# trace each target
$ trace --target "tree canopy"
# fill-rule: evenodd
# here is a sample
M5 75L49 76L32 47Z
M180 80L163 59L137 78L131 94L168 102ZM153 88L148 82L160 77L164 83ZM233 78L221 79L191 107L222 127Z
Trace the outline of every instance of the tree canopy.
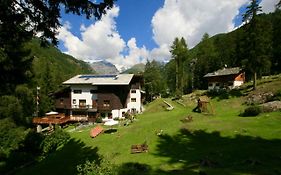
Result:
M66 13L72 13L78 15L85 15L87 19L94 17L100 19L102 15L106 13L106 9L111 8L115 0L104 0L103 2L97 3L95 1L87 0L43 0L20 0L22 1L14 0L6 0L0 2L0 35L0 47L3 47L7 41L12 40L20 42L36 34L40 33L42 34L40 38L43 40L51 39L52 43L57 44L56 36L58 27L61 25L59 19L61 15L59 9L64 8ZM10 35L4 35L8 33Z
M171 47L170 53L171 51L172 56L175 60L176 72L176 95L178 96L182 96L183 94L183 87L184 75L183 70L184 72L184 68L183 66L188 57L188 51L187 44L184 38L182 37L181 39L177 38L176 37Z
M56 38L57 30L61 25L59 19L61 15L61 9L64 9L66 13L72 13L78 15L85 15L86 18L93 18L100 19L102 15L106 13L106 10L112 7L115 0L108 0L100 1L99 3L93 0L20 0L22 1L14 0L2 0L0 3L0 83L1 81L0 90L0 95L13 93L16 85L25 83L33 77L31 68L32 64L33 56L30 56L30 50L26 49L24 46L26 42L31 40L34 36L40 34L42 44L46 45L50 42L56 45L58 42Z
M153 97L156 96L160 96L164 94L165 94L166 89L166 85L164 77L162 73L163 71L163 66L161 63L154 60L150 61L148 60L145 66L144 77L145 82L146 98L148 101L152 101Z
M270 58L268 54L270 49L269 46L271 41L270 37L266 36L267 32L264 31L271 27L267 25L259 18L257 18L257 14L261 11L261 5L260 7L256 0L252 0L250 4L247 6L247 10L243 16L243 21L246 22L246 26L244 28L244 53L245 59L244 57L243 63L248 70L252 73L253 77L253 89L256 89L256 82L257 76L262 75L260 74L270 67Z

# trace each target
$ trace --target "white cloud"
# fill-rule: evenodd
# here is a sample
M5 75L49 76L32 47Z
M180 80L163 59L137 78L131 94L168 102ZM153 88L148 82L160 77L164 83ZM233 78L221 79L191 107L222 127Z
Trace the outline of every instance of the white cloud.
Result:
M127 43L127 48L129 52L127 56L120 55L117 57L107 60L109 61L114 64L115 64L118 69L120 69L123 67L128 68L138 63L145 63L148 58L149 60L150 54L148 50L147 50L145 46L141 47L142 48L137 47L135 38L131 38Z
M80 27L81 39L74 35L70 32L71 26L69 22L65 22L65 23L59 30L58 38L63 42L64 46L67 50L67 53L79 59L90 61L105 60L110 62L114 64L119 68L124 67L128 67L132 66L137 63L142 62L149 58L149 52L144 46L140 48L137 46L135 38L131 38L127 43L122 39L118 32L116 28L116 24L115 19L119 14L119 7L115 7L110 10L107 13L101 20L94 23L87 27L83 23ZM124 56L122 53L128 49L128 55Z
M145 63L147 59L155 59L159 61L165 61L169 60L171 56L169 51L172 43L175 37L184 37L187 41L189 48L194 47L201 39L205 32L212 36L216 34L228 32L234 30L234 19L239 13L239 8L250 1L248 0L165 0L163 7L158 10L154 15L151 22L153 33L153 39L159 47L149 50L144 46L138 47L136 38L132 38L126 42L120 35L117 30L115 19L119 14L119 7L115 7L108 11L107 15L103 16L101 20L94 23L89 26L80 25L81 39L74 35L70 31L71 25L68 21L60 28L58 38L63 42L68 54L70 54L77 58L90 61L105 60L114 64L120 69L123 67L129 67L137 63L141 62ZM274 10L274 6L278 0L262 0L261 4L264 12L269 12Z
M118 16L119 12L119 7L114 7L99 21L87 27L85 25L81 25L80 28L81 35L81 39L73 35L69 30L69 24L66 23L61 29L60 27L58 38L64 42L64 45L67 49L67 53L72 55L78 58L92 60L112 58L118 56L125 46L125 43L116 30L116 26L114 18Z
M170 45L166 44L163 44L158 47L160 48L156 48L152 49L151 53L150 51L150 58L153 59L157 60L158 61L163 61L165 62L169 60L171 56L170 55Z
M243 4L247 3L247 0L179 0L165 0L164 6L157 11L153 17L152 22L153 32L154 36L153 37L155 41L159 46L159 50L160 48L163 56L169 57L169 47L172 43L175 37L184 37L187 41L189 48L194 47L200 41L202 37L205 32L209 33L211 36L219 33L223 33L228 32L234 29L234 25L233 20L239 13L239 9Z
M269 13L274 11L275 10L275 6L278 2L278 0L261 0L263 1L259 4L262 6L262 11L265 13Z

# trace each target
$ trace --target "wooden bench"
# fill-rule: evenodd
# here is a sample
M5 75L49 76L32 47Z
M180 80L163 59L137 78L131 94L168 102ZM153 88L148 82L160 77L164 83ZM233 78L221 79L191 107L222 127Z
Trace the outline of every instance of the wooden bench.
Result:
M145 142L144 144L140 144L134 145L131 146L131 152L132 154L137 153L149 152L148 151L148 146Z

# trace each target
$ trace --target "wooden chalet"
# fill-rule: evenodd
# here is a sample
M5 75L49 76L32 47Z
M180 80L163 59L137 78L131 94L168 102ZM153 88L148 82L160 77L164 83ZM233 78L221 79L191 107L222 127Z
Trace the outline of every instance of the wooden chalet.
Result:
M241 86L245 81L245 73L242 69L238 67L233 67L235 68L224 68L211 73L206 74L204 77L207 79L208 83L208 90L230 89Z
M66 122L81 122L79 121L93 122L100 116L106 119L117 118L123 117L126 112L133 113L139 113L143 111L142 99L143 95L142 94L141 87L143 83L143 77L139 75L129 74L121 74L117 75L78 75L64 82L65 88L57 92L53 95L55 99L55 105L56 111L61 115L54 117L47 116L42 118L37 118L33 120L33 123L38 124L60 124ZM62 114L65 118L60 117Z

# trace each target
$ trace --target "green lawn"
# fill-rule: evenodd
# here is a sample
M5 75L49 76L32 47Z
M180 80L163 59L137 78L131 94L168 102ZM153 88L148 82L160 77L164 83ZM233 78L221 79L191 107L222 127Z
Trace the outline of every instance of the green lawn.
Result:
M58 151L54 153L44 160L17 173L19 174L38 174L42 175L47 174L76 174L76 166L84 162L88 159L93 160L102 155L105 158L114 164L121 165L126 169L134 163L138 163L147 168L146 172L140 174L198 174L199 171L204 171L209 175L227 174L234 175L240 174L247 175L273 175L281 174L281 114L278 112L263 114L257 117L239 117L238 115L245 107L241 105L243 98L234 98L222 100L217 100L216 98L211 101L214 111L214 115L207 115L192 112L192 108L195 107L195 103L190 103L185 107L173 101L167 100L176 108L171 111L165 110L162 99L157 100L147 106L144 114L138 115L136 121L128 126L116 126L117 132L111 134L105 133L93 139L89 136L90 128L85 128L80 131L71 132L72 138L70 142ZM149 153L133 154L130 153L130 147L134 144L140 144L146 141L149 146ZM193 116L193 121L188 123L181 122L181 119L189 115ZM156 133L163 129L163 135L158 137Z

